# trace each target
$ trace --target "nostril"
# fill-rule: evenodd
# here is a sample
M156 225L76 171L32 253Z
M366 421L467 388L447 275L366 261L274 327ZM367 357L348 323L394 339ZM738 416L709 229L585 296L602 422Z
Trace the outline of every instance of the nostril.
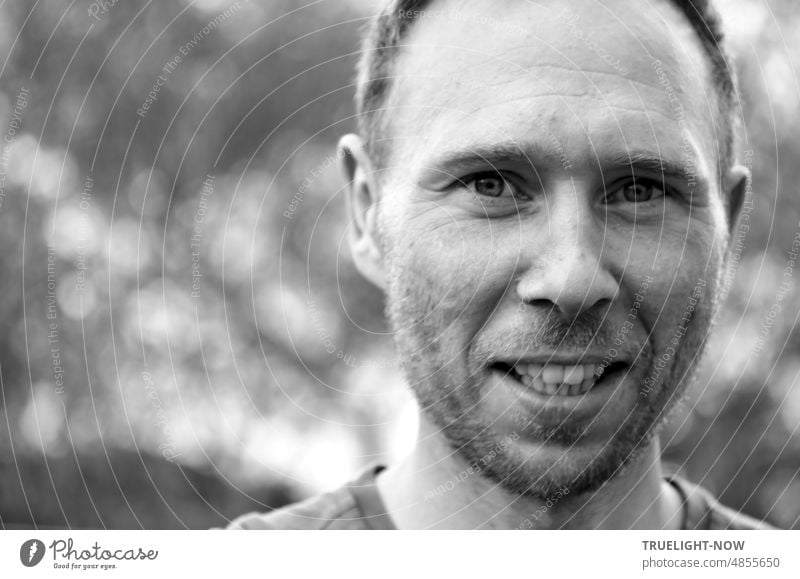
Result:
M551 301L547 299L523 299L523 303L530 306L534 307L538 307L547 309L551 309L556 308L556 305Z
M524 304L539 308L554 309L563 317L572 318L588 310L607 308L613 301L620 289L616 277L595 257L586 253L581 253L580 259L573 259L561 256L546 267L530 267L519 277L515 292Z
M611 305L613 299L605 297L607 298L601 298L597 300L596 301L593 306L595 308L605 308Z

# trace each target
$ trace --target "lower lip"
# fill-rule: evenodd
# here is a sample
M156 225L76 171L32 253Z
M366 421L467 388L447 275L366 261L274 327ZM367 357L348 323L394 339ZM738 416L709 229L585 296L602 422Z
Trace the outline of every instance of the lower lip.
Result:
M597 416L610 401L632 369L627 367L603 375L587 393L580 395L570 396L542 394L525 385L514 377L500 370L489 369L497 386L513 394L512 404L522 404L528 413L532 415L536 423L557 425L566 422L574 423L592 419Z

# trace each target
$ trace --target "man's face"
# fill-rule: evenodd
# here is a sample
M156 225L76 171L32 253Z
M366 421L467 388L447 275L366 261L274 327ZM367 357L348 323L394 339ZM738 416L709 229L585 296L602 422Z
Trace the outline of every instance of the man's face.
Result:
M579 492L598 487L649 442L655 427L679 398L700 353L713 316L729 225L716 177L715 100L706 58L685 17L666 1L633 4L625 1L530 2L510 0L492 3L439 0L412 28L397 63L389 105L390 158L382 180L380 219L389 312L404 370L428 419L440 429L457 452L487 476L514 492L545 497L563 486Z

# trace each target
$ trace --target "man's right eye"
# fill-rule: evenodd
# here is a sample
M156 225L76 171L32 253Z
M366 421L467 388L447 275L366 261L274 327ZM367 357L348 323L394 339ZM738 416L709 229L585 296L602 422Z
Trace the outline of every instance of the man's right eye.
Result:
M502 174L498 172L492 171L472 174L458 180L457 183L463 186L477 195L484 197L494 198L507 197L525 197L511 181Z

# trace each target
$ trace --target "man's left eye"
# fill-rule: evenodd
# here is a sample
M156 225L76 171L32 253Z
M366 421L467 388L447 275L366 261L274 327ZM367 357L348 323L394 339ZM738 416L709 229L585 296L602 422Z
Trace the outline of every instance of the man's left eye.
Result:
M628 182L609 193L605 199L606 203L622 202L633 203L641 203L662 198L665 194L664 188L655 182L646 180L638 180L634 182Z

